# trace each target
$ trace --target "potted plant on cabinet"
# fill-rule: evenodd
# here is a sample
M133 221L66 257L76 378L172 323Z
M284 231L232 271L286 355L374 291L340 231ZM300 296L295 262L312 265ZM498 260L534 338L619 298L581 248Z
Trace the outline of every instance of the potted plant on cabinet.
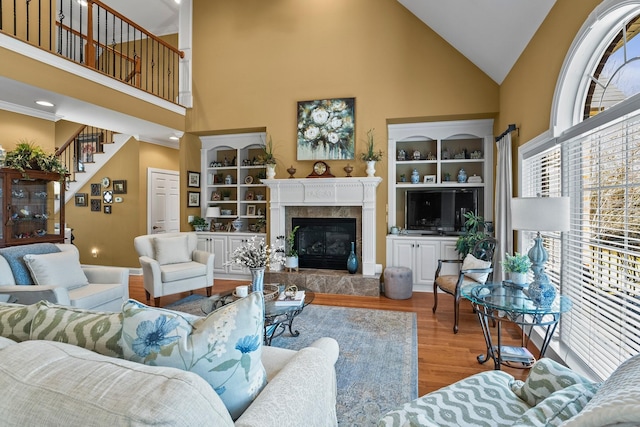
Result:
M274 179L275 175L276 160L274 155L274 151L272 137L269 135L268 139L265 144L263 148L263 153L259 157L260 161L265 165L266 169L266 179Z
M366 150L365 152L361 153L361 159L367 163L366 173L368 177L373 177L375 173L375 163L381 160L383 155L382 149L376 151L375 147L374 136L374 129L370 129L367 133Z
M199 216L194 216L193 220L188 224L192 225L195 231L204 231L207 226L207 220Z
M503 271L509 275L509 280L516 285L525 285L527 282L527 274L532 265L532 264L528 256L517 252L513 255L505 254L505 259L501 262Z
M298 270L298 255L297 251L294 247L295 241L295 235L299 227L300 226L295 226L287 236L286 240L285 249L285 268L294 269Z
M46 154L43 149L33 143L21 139L14 150L7 152L4 161L5 167L15 169L23 173L26 178L28 170L38 170L48 172L52 172L60 174L60 181L64 180L65 176L68 172L67 168L63 165L59 158L53 154Z
M226 201L230 199L231 194L231 190L227 189L222 189L221 192L222 199Z

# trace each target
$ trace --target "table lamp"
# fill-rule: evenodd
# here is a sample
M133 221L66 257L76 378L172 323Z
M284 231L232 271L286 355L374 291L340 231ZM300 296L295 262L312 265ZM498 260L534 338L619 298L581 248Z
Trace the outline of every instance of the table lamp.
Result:
M534 279L528 289L529 297L537 304L543 306L552 304L555 294L555 288L544 271L548 255L542 243L541 231L568 231L570 227L569 214L570 210L569 197L526 197L522 198L512 198L511 203L511 217L513 229L517 230L537 232L533 247L529 250L528 255L532 263L532 269L534 273Z
M205 215L206 218L217 218L221 216L221 211L220 207L210 207L212 206L208 207L207 208Z

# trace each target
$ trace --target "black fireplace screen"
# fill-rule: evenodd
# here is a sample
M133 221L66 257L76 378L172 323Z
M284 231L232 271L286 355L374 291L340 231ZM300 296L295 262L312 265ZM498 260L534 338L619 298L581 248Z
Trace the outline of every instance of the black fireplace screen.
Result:
M351 242L355 242L356 234L356 220L352 218L292 218L292 227L299 226L296 237L294 246L298 252L300 268L312 268L325 269L346 270L347 261L351 248Z

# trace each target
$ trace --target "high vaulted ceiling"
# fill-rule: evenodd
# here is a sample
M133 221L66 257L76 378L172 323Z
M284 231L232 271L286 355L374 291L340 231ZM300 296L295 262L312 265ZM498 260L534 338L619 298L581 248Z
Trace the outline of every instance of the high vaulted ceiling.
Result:
M397 0L406 8L499 84L503 81L557 0ZM124 14L153 33L160 35L174 33L178 31L178 13L179 5L173 0L101 0L105 3Z

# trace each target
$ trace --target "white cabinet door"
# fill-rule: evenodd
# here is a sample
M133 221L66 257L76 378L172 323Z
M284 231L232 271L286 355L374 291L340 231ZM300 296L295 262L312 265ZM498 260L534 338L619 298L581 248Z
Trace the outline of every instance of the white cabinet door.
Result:
M434 241L422 241L418 240L415 242L414 253L414 270L413 268L414 283L424 285L432 285L434 280L435 272L437 265L437 261L440 257L440 242Z
M392 258L392 266L399 267L407 267L413 270L414 266L414 247L415 243L413 240L403 239L394 239L392 244L392 248L393 253ZM414 279L415 282L415 276Z
M243 246L249 239L245 236L228 236L228 248L229 256L234 252L236 248ZM247 274L248 270L243 268L241 265L236 264L232 264L228 269L229 273L242 274Z
M459 255L456 249L456 242L441 242L440 259L445 259L452 260L459 259ZM458 274L461 264L449 263L448 264L444 263L440 275L454 275Z
M219 236L213 235L209 237L209 244L211 251L215 255L214 260L214 272L219 273L224 273L228 270L224 263L228 260L227 241L227 236Z

